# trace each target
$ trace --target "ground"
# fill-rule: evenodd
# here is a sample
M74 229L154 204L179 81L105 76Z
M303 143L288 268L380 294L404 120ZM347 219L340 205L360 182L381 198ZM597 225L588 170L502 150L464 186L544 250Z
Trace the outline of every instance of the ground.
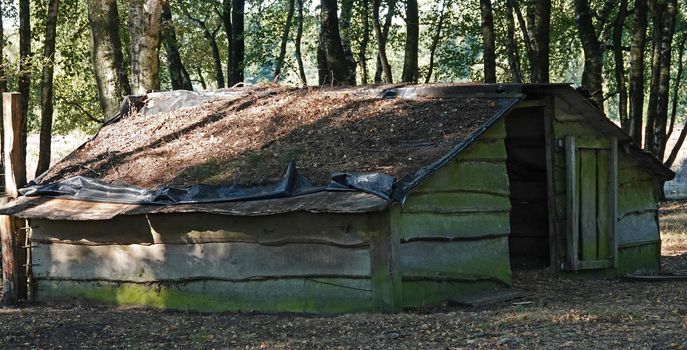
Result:
M612 280L559 280L540 272L516 273L515 284L533 293L528 298L481 308L464 308L448 305L432 310L418 310L396 315L380 315L360 314L329 316L289 314L204 314L86 305L36 306L0 309L0 347L5 348L126 348L223 348L312 349L317 348L404 349L588 349L593 348L616 349L685 349L687 337L687 282L635 282ZM673 271L687 270L687 202L671 202L662 208L663 268Z

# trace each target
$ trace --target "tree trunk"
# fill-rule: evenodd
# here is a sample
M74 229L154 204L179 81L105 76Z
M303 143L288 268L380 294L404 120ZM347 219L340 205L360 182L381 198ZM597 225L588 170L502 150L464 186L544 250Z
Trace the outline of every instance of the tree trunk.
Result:
M668 0L666 3L664 19L665 19L662 36L659 81L659 85L654 132L654 139L653 143L654 147L654 154L662 161L665 153L665 148L667 129L667 122L670 92L670 85L672 54L672 45L677 9L677 0Z
M302 85L307 87L307 80L304 68L301 51L301 42L303 30L303 0L296 0L298 7L298 20L297 31L295 41L295 54L298 66L299 73Z
M162 29L162 38L166 51L168 67L172 88L174 90L193 90L190 76L181 59L178 47L179 47L171 11L168 1L164 1L163 5L161 19L162 17L161 31Z
M654 131L658 99L658 93L660 82L661 48L664 13L663 1L652 0L651 5L653 28L652 47L651 70L651 79L649 89L649 94L647 110L647 115L644 136L644 149L650 151L654 150Z
M496 65L495 42L493 22L493 15L492 11L491 0L480 0L481 26L483 45L483 56L484 78L484 83L496 83Z
M416 83L418 80L418 59L419 37L419 21L418 4L417 0L406 0L406 26L407 30L405 46L404 62L401 80L404 82Z
M361 18L363 34L360 45L358 56L359 63L361 70L361 83L365 86L368 82L369 78L368 73L366 52L369 41L370 35L369 12L369 0L362 0Z
M644 50L646 37L648 5L646 0L635 0L634 4L634 24L630 54L629 105L629 124L626 131L634 138L636 144L641 147L642 139L643 110L644 94Z
M534 11L535 17L534 36L534 40L536 44L536 56L535 61L538 68L537 75L533 77L532 82L541 83L548 83L550 79L549 75L550 57L550 34L551 4L551 0L537 0Z
M184 6L183 10L187 18L196 24L203 32L204 37L209 43L211 50L211 54L213 61L213 68L214 70L216 83L218 88L222 88L226 86L223 71L220 53L216 39L217 34L221 26L218 26L211 31L207 26L207 21L192 16Z
M41 120L39 150L38 162L36 172L37 177L50 167L51 145L51 138L53 114L53 81L55 50L57 21L59 4L59 0L49 0L45 25L45 31L41 88Z
M231 18L232 0L222 0L222 11L220 15L226 38L227 42L227 54L226 59L227 65L226 76L229 80L231 76L231 66L232 44L232 16Z
M231 59L230 63L231 67L231 74L229 80L231 86L244 82L244 14L245 0L232 0L232 44Z
M430 53L428 69L427 75L425 79L425 84L428 84L430 82L433 72L435 55L438 44L441 37L441 33L445 19L445 12L446 8L451 6L450 0L443 0L440 7L439 14L435 28L436 30L433 35L430 46Z
M674 126L677 115L677 110L679 99L679 92L681 84L683 72L684 72L684 62L683 57L684 55L685 45L687 41L687 35L683 34L678 45L678 65L673 88L673 96L671 100L671 106L670 123L668 131L666 135L665 140L666 141L670 138L674 130Z
M375 83L381 82L381 73L379 75L379 80L377 72L384 72L384 82L388 84L393 83L391 68L388 61L386 53L386 39L388 35L388 29L390 26L391 20L395 6L395 0L389 0L389 12L387 16L389 27L385 21L385 31L382 31L379 21L379 16L380 0L373 0L372 17L378 51L378 60L380 68L375 74Z
M92 43L92 59L101 108L105 116L105 120L112 118L119 112L119 107L123 96L130 95L131 91L123 59L119 29L117 3L113 0L88 0L88 14Z
M131 46L130 51L132 93L140 95L153 91L159 90L159 50L161 35L161 22L162 2L166 0L129 0L129 31L131 38L130 42Z
M198 76L198 81L201 85L202 89L205 90L207 89L207 85L205 80L202 74L202 70L200 65L196 65L195 67L197 76Z
M603 52L594 27L593 25L591 12L588 0L574 0L575 6L576 19L579 36L581 40L585 57L584 72L582 83L583 88L589 91L591 97L595 102L600 111L603 113L603 96L602 59Z
M328 71L327 78L325 84L342 85L353 85L355 81L352 81L342 44L339 30L339 26L337 14L337 0L322 0L321 5L321 13L320 17L321 25L324 36L324 46Z
M275 67L275 71L273 76L274 80L278 80L280 77L286 54L286 49L288 41L290 29L292 24L294 13L295 3L294 5L295 0L289 0L289 5L288 9L286 22L283 30L281 40L280 51Z
M354 85L356 84L356 61L351 46L351 36L350 32L354 0L341 0L341 11L340 30L343 49L346 60L348 64L348 69L350 77L349 81Z
M21 164L26 164L26 158L27 123L29 110L30 86L31 60L31 38L30 15L30 0L19 0L19 43L20 73L18 87L19 92L21 96L22 118L21 134L23 144L21 148Z
M373 0L373 27L378 46L378 52L376 62L376 67L374 79L375 83L382 83L382 75L384 75L384 79L386 83L392 83L393 81L391 70L386 54L386 45L390 29L395 12L396 4L396 0L388 0L387 4L388 6L388 11L385 17L385 20L379 35L378 35L376 26L380 26L379 19L379 11L381 4L381 0ZM380 44L382 48L380 51Z
M3 111L2 99L2 93L7 92L7 78L4 67L4 58L3 51L6 44L4 33L4 25L0 19L0 111ZM4 129L3 124L4 123L0 122L0 157L2 157L2 148L4 144ZM4 18L5 11L2 6L2 2L0 0L0 18ZM4 174L4 161L0 161L0 171ZM4 180L0 180L3 183L4 185Z
M515 36L515 23L513 15L513 9L512 2L507 0L505 10L506 11L505 15L507 24L506 43L506 47L510 70L511 70L512 81L516 83L522 83L522 76L519 52Z
M330 74L327 63L327 58L325 44L325 35L324 26L320 26L319 34L317 51L316 55L318 74L318 85L324 85L332 79L328 78Z
M628 131L630 123L628 118L627 103L627 92L623 54L622 47L622 39L623 29L627 13L627 5L628 0L621 0L618 12L613 28L613 33L612 37L614 58L614 67L618 96L618 116L623 130Z

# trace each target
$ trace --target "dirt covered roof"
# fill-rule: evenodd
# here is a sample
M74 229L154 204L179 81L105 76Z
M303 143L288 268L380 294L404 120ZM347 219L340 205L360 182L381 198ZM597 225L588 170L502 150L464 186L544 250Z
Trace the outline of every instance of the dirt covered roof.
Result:
M300 172L318 185L327 183L332 172L378 172L388 174L400 179L439 159L458 143L468 138L481 126L504 108L504 98L493 95L478 94L447 97L379 98L381 87L337 88L291 88L265 86L251 88L235 89L236 98L210 100L194 107L177 109L157 114L133 113L103 127L96 136L50 169L39 183L48 183L79 175L97 178L108 182L150 188L162 185L179 186L198 184L239 184L251 186L280 180L289 162L294 159Z

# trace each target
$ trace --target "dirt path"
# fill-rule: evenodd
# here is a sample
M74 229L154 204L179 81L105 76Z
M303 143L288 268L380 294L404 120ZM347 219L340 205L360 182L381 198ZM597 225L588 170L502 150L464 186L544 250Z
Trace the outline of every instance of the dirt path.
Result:
M540 271L515 274L516 285L533 292L532 296L515 303L507 303L485 308L467 309L448 306L439 309L415 311L397 315L378 315L362 314L331 316L310 316L286 314L202 314L84 305L37 306L15 309L0 309L0 348L146 348L157 349L180 348L220 349L224 348L315 349L325 348L358 349L599 349L686 349L687 282L666 282L654 283L599 280L593 281L557 280ZM663 265L674 270L687 270L687 210L679 206L663 212Z

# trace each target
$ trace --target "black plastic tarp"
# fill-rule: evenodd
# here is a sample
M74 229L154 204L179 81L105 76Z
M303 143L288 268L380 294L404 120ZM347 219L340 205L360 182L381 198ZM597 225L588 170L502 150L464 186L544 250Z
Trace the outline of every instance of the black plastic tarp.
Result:
M250 187L239 185L214 186L201 184L183 187L169 187L165 186L154 189L145 189L133 186L110 184L100 180L88 177L78 176L54 183L42 184L31 183L26 187L21 189L20 193L25 196L43 196L65 198L80 200L117 203L162 205L240 201L292 197L323 191L360 191L376 195L384 199L389 200L395 180L392 176L379 173L333 173L328 186L315 186L304 176L298 173L295 162L291 161L283 178L279 183Z

